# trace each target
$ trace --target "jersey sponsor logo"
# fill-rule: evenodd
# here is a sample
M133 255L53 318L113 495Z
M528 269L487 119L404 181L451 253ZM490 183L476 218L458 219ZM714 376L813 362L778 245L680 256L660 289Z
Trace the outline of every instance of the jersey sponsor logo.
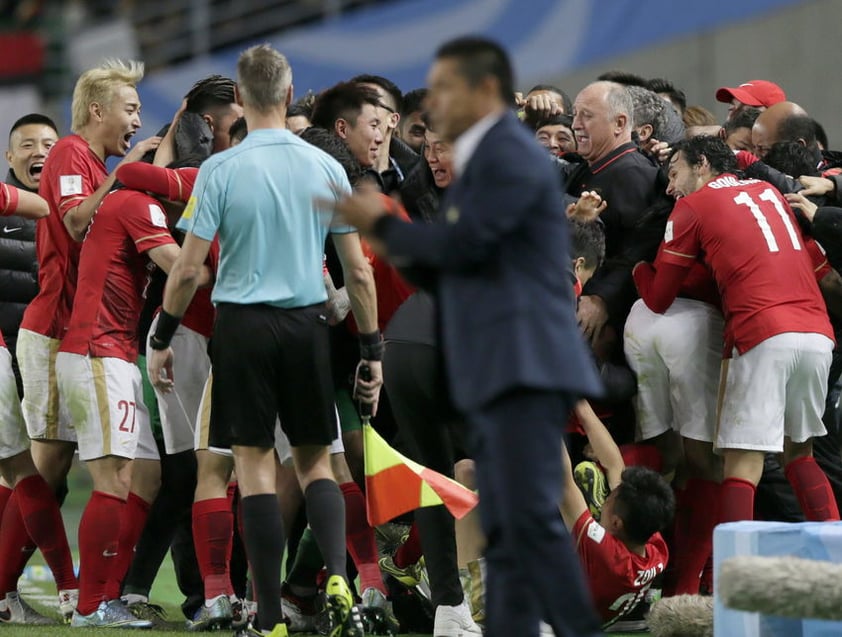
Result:
M606 530L596 521L592 521L589 525L587 530L587 534L588 538L597 543L601 543L604 538Z
M664 237L664 243L668 243L673 240L674 236L674 228L673 221L669 220L666 225Z
M167 228L167 220L166 216L164 212L158 205L154 204L150 204L148 205L150 216L151 221L154 226L163 228Z
M187 204L184 210L182 215L182 219L188 220L192 218L195 210L196 204L196 199L194 196L190 196Z
M60 195L63 197L73 195L82 194L82 175L60 175Z

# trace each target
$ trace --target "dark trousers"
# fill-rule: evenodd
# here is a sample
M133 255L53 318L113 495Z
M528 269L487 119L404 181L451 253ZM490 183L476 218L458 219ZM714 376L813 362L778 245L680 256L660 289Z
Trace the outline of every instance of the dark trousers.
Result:
M561 449L564 423L573 405L572 399L560 392L517 389L498 397L489 403L467 414L480 496L480 513L488 544L486 550L486 637L537 637L539 620L543 619L551 625L558 637L580 637L601 634L600 623L594 610L582 568L559 512L562 480Z
M458 434L463 423L451 405L445 383L438 350L430 345L388 342L383 365L386 390L390 397L393 415L410 458L432 469L452 478L454 474L455 448L463 437ZM462 603L463 594L459 578L453 516L442 506L418 508L415 514L430 582L432 604L453 606Z

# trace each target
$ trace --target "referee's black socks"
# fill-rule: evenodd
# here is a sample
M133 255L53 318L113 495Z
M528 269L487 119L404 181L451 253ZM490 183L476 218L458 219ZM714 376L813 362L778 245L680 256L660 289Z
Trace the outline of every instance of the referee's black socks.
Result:
M285 542L281 515L276 495L272 493L244 497L241 502L243 521L243 538L258 597L258 624L261 629L272 630L276 624L283 622L280 586L282 556Z
M310 483L304 493L308 521L324 559L328 575L336 574L345 577L346 573L346 545L345 502L341 491L335 480L321 479Z

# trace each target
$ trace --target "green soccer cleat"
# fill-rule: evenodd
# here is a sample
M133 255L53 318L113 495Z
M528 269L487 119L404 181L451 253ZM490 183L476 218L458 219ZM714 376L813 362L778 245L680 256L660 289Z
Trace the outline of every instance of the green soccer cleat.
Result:
M354 604L354 600L348 585L340 575L332 575L328 578L325 590L326 596L325 607L320 618L320 632L330 637L364 637L365 633L362 617L359 609Z
M589 509L594 519L599 520L602 507L609 493L608 483L605 473L597 463L589 461L583 461L576 465L573 472L574 480L581 491L585 499Z

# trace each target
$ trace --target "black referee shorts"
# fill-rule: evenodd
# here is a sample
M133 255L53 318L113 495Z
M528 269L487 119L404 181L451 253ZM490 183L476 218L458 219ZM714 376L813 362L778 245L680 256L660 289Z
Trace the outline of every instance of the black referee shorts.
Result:
M211 343L213 380L209 443L211 447L229 448L234 445L268 448L273 446L276 415L292 446L311 445L330 445L337 431L331 370L328 327L323 304L287 310L267 305L219 304Z

